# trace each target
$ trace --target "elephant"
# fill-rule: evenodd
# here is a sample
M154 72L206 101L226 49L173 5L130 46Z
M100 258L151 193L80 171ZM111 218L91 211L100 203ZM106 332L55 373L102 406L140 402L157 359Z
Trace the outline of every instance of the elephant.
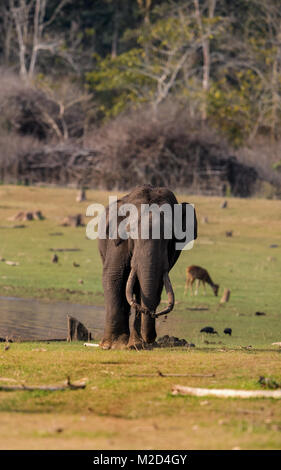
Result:
M156 330L156 318L160 315L168 314L174 308L174 293L169 276L169 272L177 261L181 251L176 248L176 244L179 240L174 233L174 227L170 227L173 235L167 240L164 231L163 213L159 218L159 238L155 239L151 236L152 222L151 216L147 219L148 229L150 230L148 238L136 237L131 234L127 237L121 237L118 231L116 238L110 238L109 231L110 213L108 205L106 209L106 236L99 239L99 250L103 265L103 285L105 300L106 314L104 332L100 345L104 349L110 349L139 348L155 341L157 335ZM117 201L118 214L122 204L133 204L137 209L139 215L143 204L168 205L171 209L171 213L174 214L175 205L179 205L175 196L170 190L164 187L155 187L148 184L138 187L122 198ZM161 295L164 285L167 293L168 305L161 312L155 313L161 299ZM181 204L182 214L182 228L186 222L187 206L192 207L187 203ZM197 238L197 223L196 214L192 206L194 221L193 239ZM133 324L129 327L129 317L132 309L135 314ZM140 235L140 216L135 222L135 229ZM117 221L118 225L125 219L124 215L118 215ZM173 224L174 217L168 223Z

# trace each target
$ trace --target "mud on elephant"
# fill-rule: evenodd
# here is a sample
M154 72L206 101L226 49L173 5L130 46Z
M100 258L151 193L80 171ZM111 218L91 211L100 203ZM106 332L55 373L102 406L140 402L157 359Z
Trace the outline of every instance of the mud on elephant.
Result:
M104 349L132 347L139 347L146 343L153 343L157 337L155 325L156 319L159 315L168 314L174 308L174 293L169 276L169 272L177 260L181 252L177 247L180 240L184 242L182 246L197 237L197 224L195 211L192 206L187 203L181 204L181 218L180 223L183 230L180 238L175 230L174 223L175 208L180 206L174 194L166 188L148 186L140 186L118 201L116 206L119 214L121 205L128 204L133 205L137 210L137 217L130 219L129 227L124 225L128 219L125 214L118 215L117 222L119 228L123 224L123 229L117 231L113 238L110 234L111 211L106 208L106 238L99 240L99 249L103 264L103 283L106 307L106 317L104 333L101 345ZM143 236L140 216L144 203L148 208L154 205L158 207L169 206L171 216L168 220L168 226L161 210L158 220L158 237L152 236L155 222L150 211L146 220L148 235ZM160 302L163 287L165 287L168 297L168 305L163 311L155 313ZM188 237L183 234L187 226L187 213L192 214L192 234ZM135 313L133 325L129 328L129 318L131 310ZM128 238L122 235L122 230L126 231ZM169 230L171 235L167 237L167 227ZM193 212L188 211L191 207Z

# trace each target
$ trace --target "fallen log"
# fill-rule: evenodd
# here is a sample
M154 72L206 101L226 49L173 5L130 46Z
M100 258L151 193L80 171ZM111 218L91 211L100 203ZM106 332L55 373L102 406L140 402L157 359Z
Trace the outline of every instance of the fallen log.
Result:
M60 391L70 389L70 390L85 389L86 385L86 380L83 380L71 383L69 377L68 377L64 385L52 385L50 386L46 385L42 386L28 386L24 384L16 385L11 385L3 386L5 385L0 385L0 391L55 391Z
M58 248L56 249L50 248L49 251L54 252L78 252L82 250L79 248Z
M281 390L276 390L272 391L266 390L245 390L223 389L209 389L188 387L179 385L174 385L172 388L172 395L185 395L203 397L208 396L212 396L224 398L270 398L281 399Z

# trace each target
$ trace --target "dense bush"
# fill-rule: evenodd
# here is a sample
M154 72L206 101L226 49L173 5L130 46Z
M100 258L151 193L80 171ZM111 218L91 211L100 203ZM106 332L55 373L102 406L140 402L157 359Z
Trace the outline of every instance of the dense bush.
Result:
M65 79L58 83L41 79L29 84L25 84L17 76L4 72L1 79L0 94L0 106L1 116L0 121L2 130L11 131L24 136L32 136L40 140L49 141L53 138L60 141L72 138L78 138L83 135L85 122L89 108L90 96L80 90L78 86Z
M207 194L249 196L260 189L260 180L267 180L266 196L274 197L281 178L272 168L273 163L278 160L277 144L274 158L267 156L256 165L260 150L241 149L234 151L207 122L197 119L190 115L180 100L168 100L160 105L156 115L150 105L142 106L122 114L98 126L89 128L85 123L89 123L89 96L77 91L76 86L67 82L56 87L48 85L42 81L34 85L25 85L16 77L4 74L0 91L1 114L0 123L0 181L28 183L68 184L101 188L127 190L137 185L147 183L169 187L176 190ZM251 167L258 167L258 171Z
M18 155L17 165L9 164L6 168L6 174L17 171L13 178L26 183L68 184L107 189L129 190L137 185L146 184L169 187L176 190L195 193L223 195L228 194L245 197L249 196L256 190L259 179L257 172L252 168L238 162L226 143L219 140L215 133L206 126L199 128L198 123L183 113L177 113L177 106L162 107L161 119L152 119L148 109L120 117L85 136L85 146L82 148L71 142L43 145L23 150Z

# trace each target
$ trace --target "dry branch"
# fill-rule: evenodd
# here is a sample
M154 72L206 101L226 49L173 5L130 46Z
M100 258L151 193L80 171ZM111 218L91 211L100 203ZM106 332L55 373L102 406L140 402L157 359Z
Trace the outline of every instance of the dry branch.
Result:
M155 376L164 377L199 377L210 378L215 377L215 374L171 374L167 373L167 374L160 372L162 371L157 371L157 373L151 374L135 374L125 376L127 377L157 377Z
M5 385L0 385L0 391L41 391L39 390L48 391L59 391L66 390L71 389L69 390L85 389L86 385L86 381L79 381L75 383L71 383L69 376L66 381L65 385L56 385L50 386L46 385L42 386L28 386L24 384L16 385L15 386L11 385L3 386Z
M281 390L270 391L266 390L244 390L222 389L209 389L188 387L179 385L174 385L172 388L172 395L186 395L202 397L208 396L212 396L224 398L270 398L281 399Z

